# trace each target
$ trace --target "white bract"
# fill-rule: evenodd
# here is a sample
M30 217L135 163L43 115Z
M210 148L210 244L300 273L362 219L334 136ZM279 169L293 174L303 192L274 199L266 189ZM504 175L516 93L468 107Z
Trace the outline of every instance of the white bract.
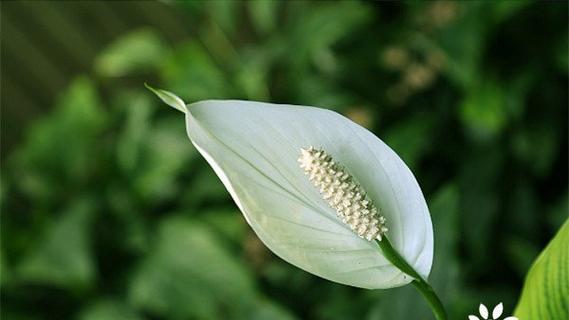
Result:
M335 112L319 108L245 101L219 100L202 101L184 106L182 100L163 90L154 90L166 103L185 112L188 136L193 144L210 164L229 192L250 225L265 245L281 258L298 267L326 279L351 286L373 289L401 286L414 280L394 266L382 255L377 243L365 239L380 239L382 235L388 237L393 246L420 275L426 279L430 271L433 257L433 232L429 212L422 192L410 170L392 149L367 130ZM357 185L359 193L374 205L369 207L360 201L360 205L375 212L367 220L376 222L358 236L358 229L342 221L353 217L353 209L350 217L336 208L320 187L305 174L306 166L300 168L301 150L312 147L323 151L351 176L349 181Z

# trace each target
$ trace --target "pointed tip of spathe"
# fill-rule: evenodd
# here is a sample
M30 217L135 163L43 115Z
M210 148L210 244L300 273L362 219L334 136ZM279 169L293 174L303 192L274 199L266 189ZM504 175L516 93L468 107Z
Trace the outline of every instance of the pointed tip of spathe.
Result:
M168 91L160 89L154 88L145 82L144 84L146 88L153 92L156 95L165 103L170 106L177 110L187 114L187 110L185 102L180 98L176 95Z

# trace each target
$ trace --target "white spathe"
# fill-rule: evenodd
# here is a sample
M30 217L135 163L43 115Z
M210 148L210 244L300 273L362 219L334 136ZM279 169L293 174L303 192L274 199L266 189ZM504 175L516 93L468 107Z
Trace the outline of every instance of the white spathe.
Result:
M297 161L302 147L313 146L324 149L348 170L361 185L386 219L389 230L386 235L394 247L420 275L426 279L431 269L433 257L433 232L429 212L422 192L410 170L392 149L367 130L335 112L319 108L245 101L223 100L209 100L186 105L187 132L191 141L216 172L249 223L263 243L281 258L298 267L326 279L351 286L373 289L402 286L412 281L411 277L403 273L384 258L375 242L369 242L359 237L342 221L305 176ZM166 91L154 90L159 96Z

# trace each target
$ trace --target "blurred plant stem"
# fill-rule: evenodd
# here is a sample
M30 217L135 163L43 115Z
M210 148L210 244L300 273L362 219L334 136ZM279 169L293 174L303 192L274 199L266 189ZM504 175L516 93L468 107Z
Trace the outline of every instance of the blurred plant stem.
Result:
M377 242L384 256L394 265L402 271L415 279L411 282L418 290L428 303L437 320L446 320L447 318L446 312L440 300L428 282L419 275L392 246L387 237L384 238L375 242Z

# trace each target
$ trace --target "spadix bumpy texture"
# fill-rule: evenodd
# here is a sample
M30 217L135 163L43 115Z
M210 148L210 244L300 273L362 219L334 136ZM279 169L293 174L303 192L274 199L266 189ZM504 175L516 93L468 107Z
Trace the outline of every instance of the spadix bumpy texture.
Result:
M318 188L322 196L336 212L339 217L359 236L369 241L376 239L381 240L383 235L388 231L385 218L380 213L361 186L350 174L343 166L335 162L331 156L324 151L311 146L307 148L302 148L298 162L311 182Z

